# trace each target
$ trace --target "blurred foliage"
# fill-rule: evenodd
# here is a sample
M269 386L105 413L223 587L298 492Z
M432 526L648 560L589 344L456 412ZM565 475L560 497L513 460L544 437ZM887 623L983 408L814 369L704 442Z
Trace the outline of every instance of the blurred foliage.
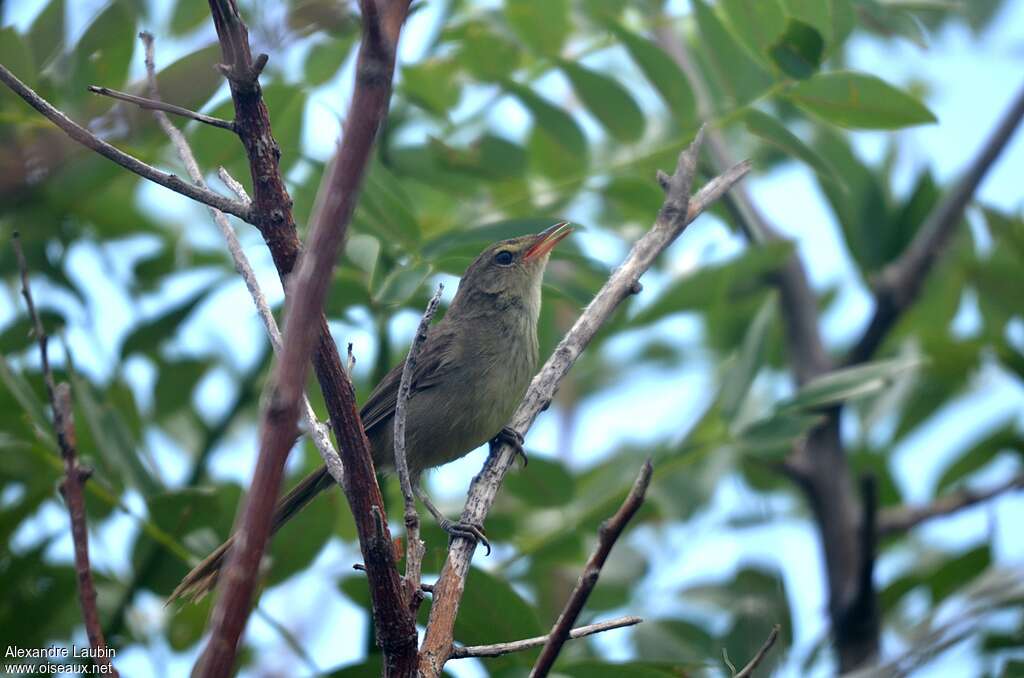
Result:
M369 329L381 351L373 369L356 371L361 396L403 352L389 319L424 306L436 273L457 274L492 240L538 231L559 217L582 215L589 229L623 248L661 205L653 170L669 168L698 125L696 98L680 68L650 35L656 27L689 44L713 97L713 114L739 155L752 155L764 171L792 161L808 167L839 224L844 249L866 282L900 254L944 191L927 167L906 192L893 189L896 146L880 165L865 164L844 129L890 130L935 121L918 96L872 74L847 70L844 54L851 36L925 43L931 30L966 21L979 35L998 14L1002 1L912 2L869 0L693 0L691 15L669 17L656 0L509 0L485 5L449 0L416 8L413 57L400 66L391 115L369 171L327 308L329 317ZM184 338L235 283L229 258L198 222L206 212L157 208L165 193L140 192L140 180L75 145L4 88L0 91L0 271L8 282L8 321L0 330L0 509L1 625L9 643L31 648L69 639L80 625L64 532L38 516L60 504L54 488L61 473L27 320L18 304L10 234L19 229L55 352L65 338L98 346L86 370L58 360L73 385L81 456L97 472L87 489L92 532L125 515L131 527L125 569L97 566L101 604L110 643L161 652L196 647L210 604L176 607L147 624L130 614L146 591L164 597L191 563L227 536L243 487L209 474L216 452L252 438L267 353L244 365L234 347L209 332L202 347ZM766 469L834 403L851 402L851 462L878 475L882 507L902 503L889 452L939 417L985 368L1024 381L1019 273L1024 262L1024 219L984 207L974 230L964 228L876 362L787 391L777 299L769 278L794 251L788 244L742 250L683 273L659 261L657 294L630 301L580 360L552 412L567 426L580 405L645 369L671 370L698 356L721 366L695 424L644 450L626 446L586 466L540 457L510 476L486 527L494 542L509 544L511 556L471 573L456 632L460 643L488 643L541 634L556 616L592 544L598 523L615 509L645 455L656 459L651 497L631 531L666 536L706 511L718 482L732 476L754 497L797 496L796 489ZM0 61L73 118L146 161L180 170L169 144L147 113L85 93L88 83L140 92L136 31L144 27L177 49L177 59L158 65L161 92L168 101L230 119L233 107L214 66L219 57L204 2L168 0L161 11L130 0L114 0L72 36L66 0L47 0L26 29L0 29ZM626 636L637 662L609 663L591 640L568 644L558 670L569 676L666 676L689 670L728 671L722 658L742 666L777 622L784 630L768 662L784 662L792 637L793 597L772 564L744 562L715 581L671 590L655 616ZM290 0L271 10L266 3L241 2L257 48L273 55L261 81L300 223L305 225L324 166L307 148L312 96L329 92L335 112L344 110L337 86L349 77L360 24L350 4L326 0ZM913 644L908 598L922 591L931 609L976 578L992 561L989 543L938 553L906 538L884 546L911 556L881 591L887 630ZM319 501L274 540L266 587L306 570L329 539L353 544L354 528L339 494ZM549 273L539 337L547 353L607 275L609 267L569 240ZM627 539L618 546L580 623L633 607L644 595L640 584L664 554ZM940 473L936 494L957 488L996 459L1024 449L1018 425L1010 421L996 431L979 430ZM183 124L203 169L223 166L250 185L241 145L223 129ZM979 611L980 651L992 667L1021 648L1021 636L992 626ZM682 316L701 320L700 347L642 330ZM494 676L519 675L534 655L525 652L481 664ZM330 575L346 598L368 609L365 583L357 575ZM101 287L68 266L76 252L102 263ZM967 334L952 331L952 319L970 298L978 309L978 325ZM427 565L436 572L444 554L445 537L429 525ZM224 402L211 413L200 408L200 390L219 378ZM377 675L373 654L362 665L335 669L332 675ZM787 517L762 514L736 517L736 530ZM627 335L632 350L626 362L605 347ZM317 461L303 444L294 476ZM105 314L128 326L111 338ZM249 341L266 344L253 323Z

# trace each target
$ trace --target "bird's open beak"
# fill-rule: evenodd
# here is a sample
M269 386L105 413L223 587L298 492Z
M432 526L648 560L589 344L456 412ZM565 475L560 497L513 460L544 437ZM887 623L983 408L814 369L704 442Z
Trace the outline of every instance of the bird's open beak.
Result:
M537 235L534 241L526 251L522 257L523 261L528 261L534 258L543 256L550 252L559 242L571 233L573 229L568 222L560 222L547 229Z

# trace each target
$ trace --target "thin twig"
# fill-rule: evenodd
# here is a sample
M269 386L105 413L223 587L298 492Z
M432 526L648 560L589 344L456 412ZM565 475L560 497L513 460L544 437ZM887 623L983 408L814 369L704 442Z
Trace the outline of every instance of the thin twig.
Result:
M885 537L900 533L913 528L933 518L946 516L986 501L1006 492L1024 489L1024 475L1017 475L993 487L982 490L963 489L939 498L931 503L920 506L902 506L885 509L879 514L877 528L879 537Z
M405 582L411 610L415 613L423 599L420 584L423 557L426 548L420 537L420 526L406 452L406 431L407 407L419 354L427 338L430 323L437 309L444 287L440 283L436 291L429 301L418 326L404 364L396 400L393 435L395 464L404 500L404 521L406 528L406 561Z
M42 370L48 398L53 412L53 424L64 465L65 476L59 487L67 507L70 521L80 605L90 647L95 651L94 663L105 668L105 673L119 675L111 662L112 651L108 649L104 638L97 605L97 596L90 564L84 493L84 484L93 471L78 463L70 386L66 383L55 383L48 356L48 338L34 303L29 282L28 266L21 246L19 233L15 233L12 242L21 276L22 292L39 347Z
M763 644L755 655L744 668L735 674L733 678L750 678L753 674L754 670L760 665L777 640L780 630L780 626L776 624Z
M689 186L695 171L701 134L681 156L668 188L665 203L653 228L636 242L624 261L608 280L565 336L532 382L510 422L510 427L522 434L527 432L538 415L550 404L559 385L575 361L623 300L631 296L631 291L640 277L693 220L744 176L751 169L748 162L740 163L709 182L695 196L689 197ZM457 538L452 544L435 589L430 618L421 650L420 671L426 677L439 676L451 651L454 622L465 586L465 581L475 548L475 542ZM473 480L461 520L481 526L494 501L503 479L517 457L514 448L506 443L489 456L482 470Z
M235 107L235 122L249 160L254 192L252 210L280 274L287 279L284 345L271 381L270 398L261 420L260 451L250 491L236 529L238 539L221 578L221 595L212 615L210 640L197 669L197 675L219 678L232 672L239 642L248 617L259 564L270 533L272 516L288 453L294 440L305 378L311 356L326 400L331 402L331 425L345 457L344 490L355 520L369 580L375 626L383 652L385 671L392 675L414 675L417 653L415 619L406 606L368 443L355 404L354 394L326 325L323 306L338 251L345 237L376 137L388 111L398 37L408 9L406 0L393 0L380 12L383 27L375 27L366 8L379 0L363 0L363 38L357 60L355 86L342 139L325 175L312 211L309 240L296 267L299 249L289 196L278 163L280 152L272 133L257 78L267 58L252 59L246 27L233 0L209 0ZM380 28L387 34L387 41L372 39Z
M642 505L650 482L652 471L652 463L646 460L630 491L620 507L613 516L602 524L598 533L598 542L555 624L552 628L547 641L530 674L530 678L544 678L551 670L565 642L569 639L572 626L578 617L597 582L601 571L615 543L627 525Z
M1022 87L1008 110L963 176L935 207L925 220L911 243L898 259L884 269L874 284L875 311L864 333L851 350L846 359L846 364L856 364L869 360L907 308L914 303L930 270L948 247L967 206L972 199L984 177L1008 144L1024 117L1024 87Z
M252 216L249 209L238 202L209 190L184 181L178 177L155 168L105 142L53 106L15 76L4 66L0 63L0 80L30 105L65 132L72 139L134 173L180 194L251 223Z
M515 652L529 650L543 645L548 642L550 635L545 635L520 640L494 644L463 647L457 646L453 648L450 659L496 657ZM611 630L632 626L643 622L642 617L632 616L626 616L607 621L583 626L571 630L567 639L573 640Z
M160 111L188 118L206 124L231 131L236 130L233 122L190 110L176 105L163 102L159 100L142 97L110 88L93 85L88 85L87 90L92 93L131 103L143 109Z
M261 319L275 353L280 353L282 340L280 331L265 296L262 292L255 273L241 246L236 234L224 213L212 207L207 207L225 241L236 270L243 280ZM326 427L318 421L307 396L303 393L302 414L310 436L333 478L341 485L344 480L341 459L331 441ZM190 145L182 132L174 126L162 108L152 105L151 109L159 125L172 142L191 179L200 187L207 186ZM161 103L156 78L154 55L154 40L152 34L144 31L138 35L144 44L148 87L150 102ZM230 181L224 181L244 202L249 203L244 190L226 171L220 168Z

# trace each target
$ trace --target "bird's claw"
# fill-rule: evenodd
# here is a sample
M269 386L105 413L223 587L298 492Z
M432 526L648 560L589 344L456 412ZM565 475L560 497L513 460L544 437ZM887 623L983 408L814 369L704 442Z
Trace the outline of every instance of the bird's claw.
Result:
M528 464L528 457L523 445L524 441L524 436L510 426L504 426L501 430L491 441L492 451L498 445L502 443L506 443L512 447L516 453L521 457L524 469Z
M462 521L454 522L446 519L439 525L449 536L449 545L454 538L460 537L480 543L484 545L486 549L485 555L490 555L491 549L490 543L486 537L482 526Z

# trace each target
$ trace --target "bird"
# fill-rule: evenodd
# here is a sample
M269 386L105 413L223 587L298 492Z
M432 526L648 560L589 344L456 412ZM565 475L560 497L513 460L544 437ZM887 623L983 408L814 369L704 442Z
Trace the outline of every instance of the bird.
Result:
M559 222L539 233L502 240L487 247L469 265L443 318L429 327L412 375L410 393L406 408L406 457L414 492L446 533L480 541L491 550L481 526L449 520L429 499L419 482L423 472L461 458L484 443L508 442L526 460L522 435L506 425L536 372L539 350L537 334L543 277L552 249L573 230L567 222ZM360 412L376 470L386 474L394 471L394 416L404 360L387 373L370 394ZM233 542L233 536L192 569L170 595L167 604L179 599L199 600L213 588ZM323 465L278 500L271 529L274 533L315 497L336 483Z

